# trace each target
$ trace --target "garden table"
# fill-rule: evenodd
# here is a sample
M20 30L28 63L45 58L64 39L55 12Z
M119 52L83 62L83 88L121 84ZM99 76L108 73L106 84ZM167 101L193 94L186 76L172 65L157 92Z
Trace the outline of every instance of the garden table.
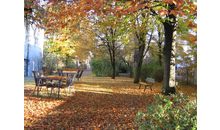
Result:
M76 74L76 71L63 71L62 73L67 75L67 76L71 74Z
M58 89L60 89L60 85L61 81L67 79L67 76L54 76L50 75L52 76L46 76L38 77L38 83L37 94L38 97L39 93L39 86L40 80L45 80L43 79L47 80L51 80L51 82L54 80L58 80L59 82ZM58 99L59 97L59 92L58 94Z

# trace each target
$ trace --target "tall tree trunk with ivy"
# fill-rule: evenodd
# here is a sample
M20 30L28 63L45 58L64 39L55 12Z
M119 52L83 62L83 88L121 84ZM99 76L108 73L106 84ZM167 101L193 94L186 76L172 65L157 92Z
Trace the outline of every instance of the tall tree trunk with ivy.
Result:
M173 94L176 92L175 87L175 43L177 24L176 17L173 15L168 15L169 19L164 22L163 22L165 33L165 43L163 51L164 59L164 70L163 83L162 92L165 94ZM169 4L171 10L173 10L175 6L174 4L171 5Z

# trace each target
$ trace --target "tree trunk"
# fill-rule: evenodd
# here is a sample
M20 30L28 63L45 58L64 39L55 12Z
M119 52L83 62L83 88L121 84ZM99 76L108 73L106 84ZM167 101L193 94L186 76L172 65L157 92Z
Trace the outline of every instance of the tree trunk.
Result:
M164 70L163 83L162 92L165 94L174 94L176 92L175 89L175 47L174 49L175 45L176 25L176 17L173 15L169 15L170 21L166 21L163 23L165 32L165 43L163 51L164 57ZM174 9L174 3L173 5L168 5L172 8L170 9Z
M161 55L162 51L161 46L162 43L160 41L158 47L159 45L159 55L158 53L159 61L159 65L162 66L162 53Z
M113 50L112 65L113 70L112 75L112 79L115 79L115 51Z
M162 45L161 38L161 34L159 28L159 24L158 26L158 38L159 36L158 44L159 50L158 54L159 60L159 65L162 66L162 53L161 55L162 51L161 47Z
M145 48L145 38L141 37L139 39L138 37L139 45L139 51L138 60L137 67L135 71L136 72L135 75L134 79L134 83L139 83L139 79L141 75L141 68L143 60L143 56ZM144 36L143 34L142 36Z
M139 79L141 74L141 71L142 59L140 55L138 62L137 67L135 71L134 83L139 83Z
M194 78L193 85L197 85L197 67L195 67L194 73L193 77L194 75Z
M129 66L129 77L132 78L133 76L133 68L130 64Z

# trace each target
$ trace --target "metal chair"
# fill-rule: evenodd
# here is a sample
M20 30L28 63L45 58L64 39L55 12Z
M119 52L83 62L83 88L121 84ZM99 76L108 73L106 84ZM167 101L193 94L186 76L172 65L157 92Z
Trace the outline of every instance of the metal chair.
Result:
M82 74L84 70L83 71L82 69L76 78L78 79L78 83L80 78L81 80Z
M59 77L60 76L68 76L68 73L67 75L63 74L63 70L61 69L57 69Z
M82 70L78 70L76 74L76 78L78 78L80 74L80 71Z
M70 95L72 95L71 90L71 85L74 93L75 93L74 86L73 88L74 81L76 77L76 74L70 74L67 79L66 82L67 83L64 83L60 82L60 88L59 86L59 82L53 83L51 90L51 94L52 93L52 89L54 88L58 88L58 96L59 98L60 89L64 89L64 91L66 87L67 89L68 87ZM65 92L66 94L66 91Z
M35 90L37 86L41 87L40 90L41 91L42 86L44 86L48 88L49 87L53 85L49 82L46 82L46 80L42 80L38 78L43 76L43 71L42 70L40 71L32 71L32 72L34 76L35 82L35 87L33 92L33 96L35 91Z

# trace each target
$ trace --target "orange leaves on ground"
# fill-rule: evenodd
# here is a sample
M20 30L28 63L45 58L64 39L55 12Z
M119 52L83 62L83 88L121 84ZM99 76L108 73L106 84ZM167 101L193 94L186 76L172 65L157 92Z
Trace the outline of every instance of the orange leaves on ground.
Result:
M65 94L63 90L61 90L61 95L66 98L62 99L46 98L40 98L32 97L31 95L27 96L31 91L26 90L33 90L35 85L25 85L24 116L24 127L28 129L35 129L39 128L52 129L138 129L134 121L136 115L139 110L146 111L147 105L154 101L153 95L161 92L162 83L155 83L153 87L152 93L148 87L144 93L143 88L139 89L139 84L133 84L133 79L124 77L116 77L115 81L107 77L94 77L94 75L84 75L82 81L74 83L74 87L77 92L71 97L65 97ZM46 88L41 91L46 93ZM195 92L195 90L190 89L190 92Z

